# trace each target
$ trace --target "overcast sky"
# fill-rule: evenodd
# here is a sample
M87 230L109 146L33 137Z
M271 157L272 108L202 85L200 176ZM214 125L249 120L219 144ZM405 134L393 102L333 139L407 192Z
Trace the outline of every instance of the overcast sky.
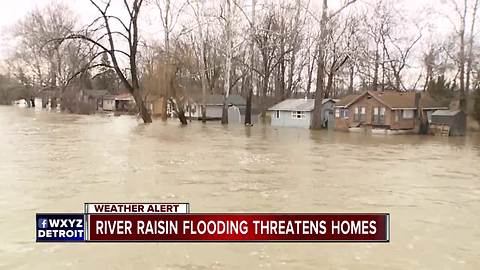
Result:
M25 16L29 12L35 8L44 6L52 1L63 2L71 6L73 11L76 13L81 24L86 24L98 15L97 11L88 0L3 0L0 12L0 30L3 35L0 39L0 61L8 56L8 52L12 49L11 43L8 38L8 29ZM420 20L427 17L427 20L423 20L422 24L431 24L423 29L422 41L423 45L419 45L413 53L412 56L417 58L421 56L428 40L440 38L453 30L452 24L441 14L450 13L454 16L453 11L445 7L445 3L452 0L389 0L403 10L407 20ZM151 7L145 7L142 11L144 20L142 24L141 33L146 39L161 39L162 33L158 19L156 10ZM123 1L117 0L113 0L113 5L111 9L111 13L117 14L125 11L121 7ZM321 0L310 0L311 5L316 12L320 15ZM353 8L357 10L361 10L361 6L372 2L369 0L359 0ZM329 0L330 9L335 10L341 1L339 0ZM411 30L413 35L419 34L412 32L417 30ZM244 0L248 4L251 0ZM289 0L277 0L280 2ZM219 4L223 0L218 0Z

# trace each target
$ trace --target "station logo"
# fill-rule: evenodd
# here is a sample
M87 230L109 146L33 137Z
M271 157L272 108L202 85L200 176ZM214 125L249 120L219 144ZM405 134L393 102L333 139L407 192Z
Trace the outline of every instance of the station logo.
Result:
M85 241L85 218L84 214L37 214L36 220L37 222L36 238L37 242L66 242Z

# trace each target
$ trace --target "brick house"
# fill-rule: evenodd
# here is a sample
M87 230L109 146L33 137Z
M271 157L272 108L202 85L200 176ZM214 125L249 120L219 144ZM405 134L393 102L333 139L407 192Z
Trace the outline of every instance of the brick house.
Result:
M371 127L372 129L395 130L413 130L419 123L420 118L429 120L433 111L440 109L449 109L442 106L435 101L425 92L421 92L410 91L406 92L394 91L366 91L357 95L350 95L345 97L335 104L335 129L348 131L347 130L354 128ZM422 111L422 115L417 114L419 110Z

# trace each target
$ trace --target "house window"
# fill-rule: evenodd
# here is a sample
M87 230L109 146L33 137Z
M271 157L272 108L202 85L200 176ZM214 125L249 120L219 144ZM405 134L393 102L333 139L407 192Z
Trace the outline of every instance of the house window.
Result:
M396 110L395 113L395 122L399 122L402 117L402 110Z
M366 107L360 107L360 121L365 121L366 119Z
M404 119L413 119L414 115L414 110L403 110L402 117Z
M374 107L373 109L373 113L372 118L373 122L378 124L382 124L384 123L385 115L386 110L385 107Z
M360 110L359 107L355 107L354 110L354 121L357 122L360 120L359 114Z
M382 123L384 123L385 119L385 115L386 109L385 107L380 107L380 114L379 121Z
M295 119L304 119L305 117L305 112L301 111L293 111L292 114L292 118Z
M338 118L347 118L349 117L348 113L349 113L348 109L336 109L335 112L335 117Z
M280 117L280 112L281 111L277 110L275 112L275 118L279 119Z

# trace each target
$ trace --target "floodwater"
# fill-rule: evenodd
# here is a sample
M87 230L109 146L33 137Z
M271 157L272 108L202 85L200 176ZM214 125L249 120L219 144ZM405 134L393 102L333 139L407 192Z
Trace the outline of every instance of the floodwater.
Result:
M181 127L174 121L146 126L131 117L85 116L44 112L0 106L0 269L298 269L480 269L480 133L460 138L443 138L423 136L380 136L257 126L252 128L237 126L224 127L216 123L203 124L195 122L187 127ZM35 243L35 212L83 212L83 203L88 201L125 202L190 202L193 212L391 212L391 243L352 243L245 243L237 244L149 243L53 244Z

